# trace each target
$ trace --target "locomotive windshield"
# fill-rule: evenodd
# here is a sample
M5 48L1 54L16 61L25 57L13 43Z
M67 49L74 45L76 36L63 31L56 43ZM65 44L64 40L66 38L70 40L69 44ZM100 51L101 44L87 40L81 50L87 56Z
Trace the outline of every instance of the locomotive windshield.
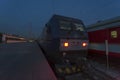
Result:
M71 30L70 23L71 22L64 21L60 21L60 29L63 30Z
M60 27L59 25L60 31L60 36L63 38L67 37L68 38L83 38L84 37L85 39L85 34L86 36L85 31L83 24L81 23L76 22L72 21L60 21L60 25L59 23Z
M73 24L75 28L75 30L80 31L84 31L83 26L82 24L74 23Z
M84 25L76 23L65 21L60 21L60 29L63 30L71 30L80 31L84 31L83 26Z

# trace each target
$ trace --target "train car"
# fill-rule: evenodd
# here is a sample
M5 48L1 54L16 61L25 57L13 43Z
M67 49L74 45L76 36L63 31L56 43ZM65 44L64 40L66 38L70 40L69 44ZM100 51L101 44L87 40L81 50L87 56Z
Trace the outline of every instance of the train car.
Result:
M27 40L25 38L17 36L11 35L5 35L5 42L8 43L12 43L23 42L27 42Z
M89 25L87 29L88 31L89 40L90 42L88 52L90 57L99 58L102 60L108 59L107 58L108 56L109 61L120 61L120 17L115 17L117 18L111 18L113 19L106 20L99 22L98 22L94 24Z
M13 35L8 34L0 33L0 43L11 43L22 42L26 42L27 40L25 38Z
M86 29L82 21L78 19L68 17L57 15L53 15L53 16L48 22L45 26L41 34L41 37L39 38L39 42L41 46L45 52L45 54L50 62L57 63L61 63L65 61L74 62L79 59L85 57L86 57L87 53L88 39L88 37Z

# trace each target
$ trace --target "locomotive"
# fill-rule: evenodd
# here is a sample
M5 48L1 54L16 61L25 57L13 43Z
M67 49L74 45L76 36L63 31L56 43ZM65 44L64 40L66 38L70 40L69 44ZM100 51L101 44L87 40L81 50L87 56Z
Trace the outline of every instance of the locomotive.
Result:
M51 19L48 22L43 29L43 30L39 38L39 42L41 47L43 50L48 60L53 63L62 63L66 61L69 62L73 63L79 59L82 58L86 57L87 53L88 43L88 37L86 29L82 21L78 19L67 17L59 15L53 15Z

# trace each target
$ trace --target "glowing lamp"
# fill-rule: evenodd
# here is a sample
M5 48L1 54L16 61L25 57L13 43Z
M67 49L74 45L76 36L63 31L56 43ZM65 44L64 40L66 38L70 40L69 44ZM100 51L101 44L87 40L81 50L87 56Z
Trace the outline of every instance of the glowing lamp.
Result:
M69 45L68 41L67 43L66 41L64 44L64 47L68 47Z
M84 41L82 44L83 47L86 47L87 45L86 41L85 43Z

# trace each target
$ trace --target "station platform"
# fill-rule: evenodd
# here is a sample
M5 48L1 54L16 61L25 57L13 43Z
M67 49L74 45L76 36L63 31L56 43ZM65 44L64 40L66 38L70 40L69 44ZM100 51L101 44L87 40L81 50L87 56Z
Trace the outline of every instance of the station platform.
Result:
M6 44L0 44L0 80L57 80L57 79L54 73L48 63L42 52L37 44L38 43L33 42L31 43L22 43Z

